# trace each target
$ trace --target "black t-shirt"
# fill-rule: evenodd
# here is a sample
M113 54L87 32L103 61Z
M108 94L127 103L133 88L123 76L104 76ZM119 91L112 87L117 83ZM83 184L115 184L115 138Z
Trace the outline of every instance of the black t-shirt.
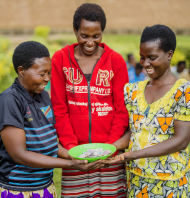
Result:
M33 98L29 93L24 87L20 85L16 78L12 86L0 94L0 131L2 131L5 126L13 126L24 130L26 135L26 145L28 150L52 157L57 157L58 147L56 131L54 127L55 119L51 102L48 93L45 91L43 91L39 94L35 94ZM7 189L18 191L31 191L43 189L47 187L51 184L53 175L53 169L41 168L35 168L27 167L23 165L17 164L13 161L7 152L0 136L0 186Z

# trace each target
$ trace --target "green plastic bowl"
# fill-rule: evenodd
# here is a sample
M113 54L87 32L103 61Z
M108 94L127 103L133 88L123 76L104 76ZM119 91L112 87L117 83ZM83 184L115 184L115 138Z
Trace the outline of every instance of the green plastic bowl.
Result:
M91 162L96 161L100 159L105 159L109 156L113 154L116 150L116 147L110 144L100 143L92 143L88 144L85 144L73 147L73 148L68 151L69 155L76 159L83 160L88 160L88 162ZM87 149L97 149L99 148L103 148L103 150L110 150L111 152L111 153L105 156L98 157L94 158L79 158L78 156L82 154L82 153L87 151Z

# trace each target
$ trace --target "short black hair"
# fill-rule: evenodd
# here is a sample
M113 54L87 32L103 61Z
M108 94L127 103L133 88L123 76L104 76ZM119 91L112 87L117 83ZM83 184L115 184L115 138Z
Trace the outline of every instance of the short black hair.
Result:
M174 53L176 46L176 37L173 31L168 27L164 25L162 25L158 24L160 25L155 25L148 27L145 28L142 33L141 38L141 43L152 41L155 41L159 39L159 49L161 49L165 52L168 52L169 50L173 50Z
M102 31L104 31L106 24L106 17L104 11L99 5L91 3L85 3L80 6L79 6L75 12L73 19L73 25L74 29L78 31L78 30L80 27L82 19L84 19L90 21L99 21L101 23L101 27Z
M34 60L37 58L50 57L50 55L48 49L42 44L38 42L34 41L26 41L28 42L24 42L18 45L14 51L13 56L12 58L15 71L18 73L18 67L21 66L25 69L27 69L33 65L34 64Z
M182 64L186 65L186 62L184 61L179 61L177 65L178 66L182 65Z
M139 63L137 63L135 67L135 70L138 69L142 71L143 70L143 66Z

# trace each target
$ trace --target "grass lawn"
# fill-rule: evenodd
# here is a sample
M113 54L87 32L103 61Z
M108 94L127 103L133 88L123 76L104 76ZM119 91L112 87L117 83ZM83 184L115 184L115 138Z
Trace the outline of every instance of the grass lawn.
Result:
M54 171L54 175L53 179L56 189L56 193L57 191L58 198L61 198L61 181L62 169L60 168L55 168Z
M12 54L14 49L18 44L27 40L32 40L37 41L47 46L50 52L51 56L58 50L64 46L68 44L77 43L74 33L73 34L69 34L49 35L48 40L41 37L23 36L18 38L14 38L17 36L10 37L10 42L8 39L7 44L7 49L2 51L1 49L4 45L1 41L6 40L0 34L0 89L0 93L9 87L13 82L16 75L12 65ZM113 49L117 52L121 54L126 61L126 54L133 53L137 62L141 61L140 60L139 51L140 39L140 35L136 34L103 34L103 38L102 42L106 43L109 47ZM178 61L185 60L190 63L190 36L186 35L177 35L177 47L175 51L174 55L171 61L172 66L176 65Z

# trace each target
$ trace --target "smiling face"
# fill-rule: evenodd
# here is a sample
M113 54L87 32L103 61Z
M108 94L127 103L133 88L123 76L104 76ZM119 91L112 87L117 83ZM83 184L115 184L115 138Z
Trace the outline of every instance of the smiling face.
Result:
M38 93L40 93L44 90L46 85L47 85L51 78L51 61L50 57L45 57L41 58L36 58L33 65L27 69L25 69L21 66L18 67L18 75L19 73L18 79L20 84L29 92L32 97L34 93L40 94Z
M173 52L171 49L169 52L165 52L161 49L159 49L159 44L160 40L159 39L155 41L145 42L140 44L140 54L141 58L140 59L140 63L145 69L150 78L155 79L159 78L160 77L168 70L170 70L170 61L172 57L173 53Z
M81 27L77 30L79 31L75 30L74 30L79 46L79 51L83 54L89 56L90 56L98 52L98 48L100 43L101 43L102 39L102 34L101 23L98 21L88 21L84 19L82 19L80 26Z

